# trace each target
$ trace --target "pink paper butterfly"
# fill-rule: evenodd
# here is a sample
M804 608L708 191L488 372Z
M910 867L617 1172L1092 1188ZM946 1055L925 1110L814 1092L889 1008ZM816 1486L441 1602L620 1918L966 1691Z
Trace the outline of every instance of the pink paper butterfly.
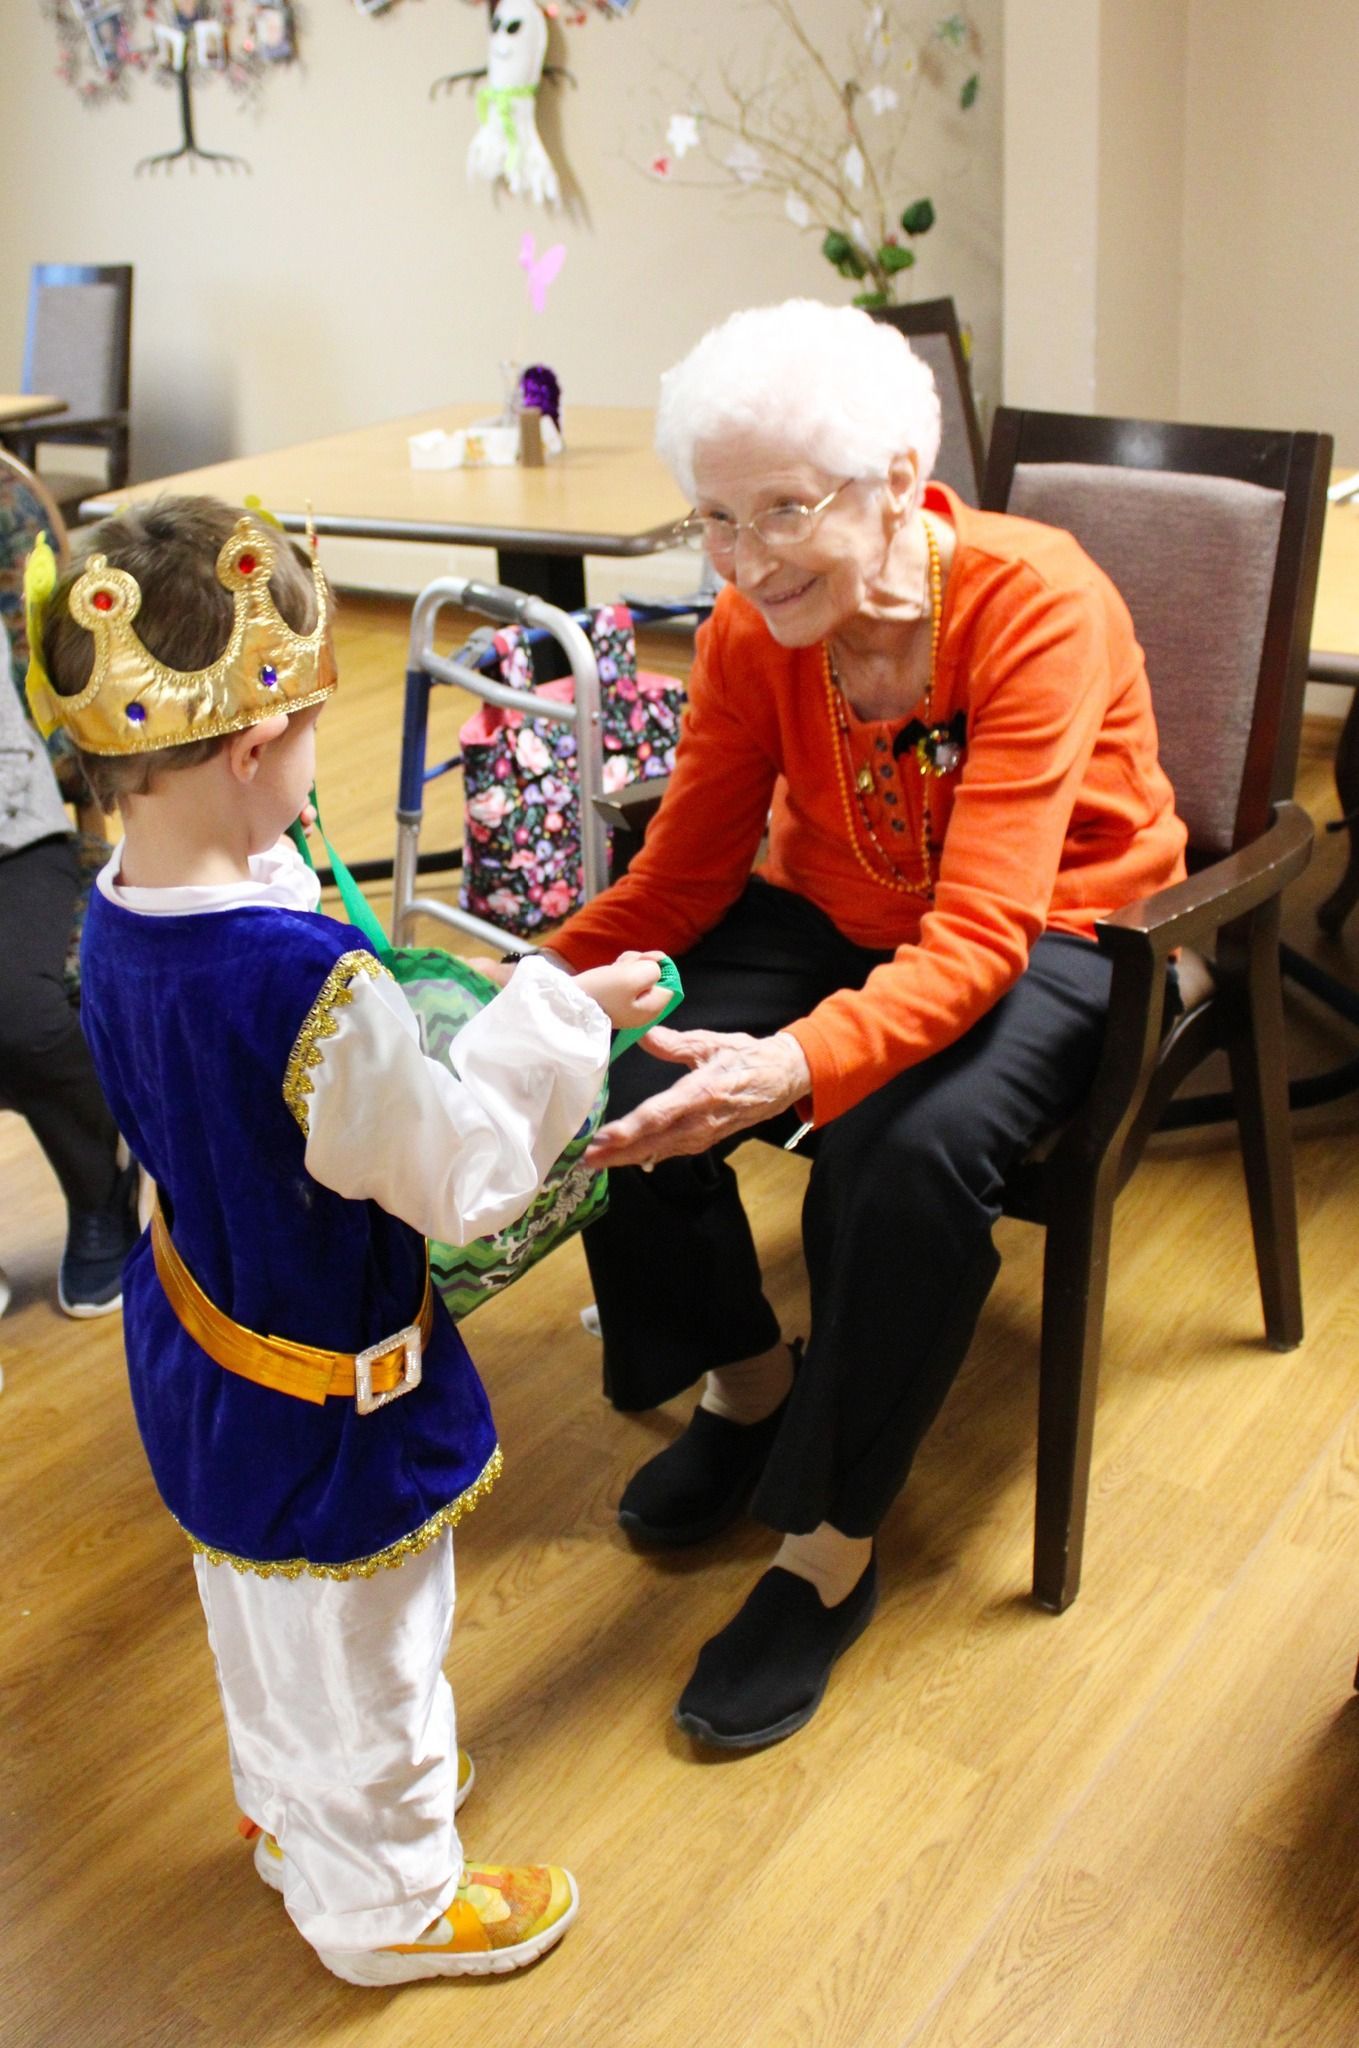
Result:
M539 256L536 252L535 235L527 230L521 240L518 261L526 273L529 295L534 311L540 313L544 312L548 290L561 270L567 252L564 244L558 243L550 246Z

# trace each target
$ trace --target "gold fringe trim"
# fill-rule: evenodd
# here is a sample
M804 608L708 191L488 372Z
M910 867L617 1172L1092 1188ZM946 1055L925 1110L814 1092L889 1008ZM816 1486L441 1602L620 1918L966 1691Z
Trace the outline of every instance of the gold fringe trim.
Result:
M295 1559L272 1562L246 1559L202 1543L179 1525L191 1548L213 1565L228 1565L237 1572L267 1578L277 1577L292 1580L304 1577L343 1581L374 1576L379 1569L394 1569L429 1546L444 1530L454 1528L489 1492L503 1471L503 1453L497 1444L477 1480L418 1529L369 1557L342 1564L324 1564Z
M355 950L343 954L333 966L299 1031L288 1060L283 1083L284 1100L305 1135L309 1135L309 1112L305 1098L314 1091L310 1071L319 1065L325 1056L322 1041L336 1035L339 1026L333 1012L353 1001L349 984L361 973L377 979L390 972L371 953Z

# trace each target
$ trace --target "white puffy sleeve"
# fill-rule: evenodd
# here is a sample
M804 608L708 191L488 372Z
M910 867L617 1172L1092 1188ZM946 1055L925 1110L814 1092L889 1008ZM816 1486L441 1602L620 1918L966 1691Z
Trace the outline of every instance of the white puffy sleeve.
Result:
M357 951L336 964L300 1032L284 1085L284 1095L307 1136L305 1165L315 1180L347 1198L372 1200L428 1236L459 1244L495 1231L522 1214L554 1160L584 1123L606 1072L611 1034L606 1013L569 977L530 955L518 966L509 983L455 1038L447 1065L421 1050L418 1022L399 986L371 956Z

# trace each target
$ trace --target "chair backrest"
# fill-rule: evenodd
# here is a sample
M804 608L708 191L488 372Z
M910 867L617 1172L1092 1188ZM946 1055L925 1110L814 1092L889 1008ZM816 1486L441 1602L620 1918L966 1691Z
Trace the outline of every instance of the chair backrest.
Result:
M129 404L132 265L100 266L41 264L32 266L23 377L24 392L40 392L65 400L68 410L63 426L127 412Z
M993 430L982 504L1069 530L1110 577L1127 603L1148 666L1163 761L1189 834L1191 855L1217 858L1264 830L1272 804L1293 793L1331 445L1328 436L1110 419L999 409Z
M979 504L985 460L983 440L968 365L953 299L943 298L914 304L877 309L874 317L899 329L934 373L942 410L942 439L933 474L971 505Z
M66 529L54 500L39 478L13 455L0 447L0 614L8 633L14 681L21 690L27 668L28 647L23 600L23 574L26 560L39 533L45 531L63 569L69 553Z

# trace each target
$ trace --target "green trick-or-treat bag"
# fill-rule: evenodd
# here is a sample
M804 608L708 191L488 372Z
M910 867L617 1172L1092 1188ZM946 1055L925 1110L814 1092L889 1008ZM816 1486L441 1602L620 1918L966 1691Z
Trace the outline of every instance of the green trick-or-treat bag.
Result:
M496 1233L457 1247L430 1240L431 1279L453 1318L457 1321L510 1284L555 1247L602 1212L607 1202L607 1173L584 1166L582 1157L603 1116L608 1094L605 1083L584 1124L547 1173L543 1185L520 1217ZM321 835L347 917L369 942L403 990L420 1025L423 1050L428 1057L446 1062L456 1033L499 993L497 985L442 948L394 947L355 881L321 830ZM292 836L308 865L315 866L301 825L292 828Z

